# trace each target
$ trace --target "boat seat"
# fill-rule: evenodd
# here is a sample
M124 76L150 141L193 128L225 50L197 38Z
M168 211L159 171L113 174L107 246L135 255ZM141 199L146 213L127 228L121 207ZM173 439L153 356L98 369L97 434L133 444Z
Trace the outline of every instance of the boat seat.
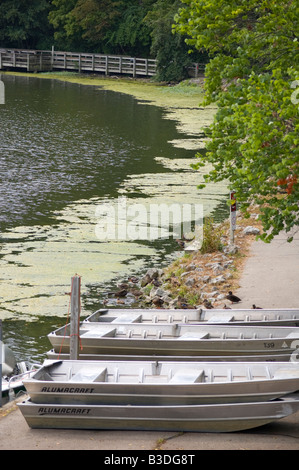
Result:
M107 368L103 368L96 370L92 369L88 370L88 368L81 368L77 373L73 375L69 382L83 383L90 382L105 382L107 373Z
M169 381L169 383L181 384L188 383L195 383L204 382L204 370L192 369L182 369L177 371Z
M234 320L234 316L230 314L224 315L226 314L223 314L219 315L213 315L212 318L211 316L207 322L212 323L230 322Z
M293 371L290 367L290 369L284 368L286 369L279 369L276 371L275 372L273 376L274 379L285 378L299 378L299 369L293 369Z
M131 315L129 314L127 315L121 315L115 318L111 323L141 323L142 319L142 315L140 313L139 315L135 314Z
M108 337L114 337L116 333L116 328L106 329L96 329L92 328L94 329L84 331L80 333L80 337L89 338Z
M209 333L205 332L187 332L185 333L179 337L177 338L180 340L196 340L205 339L209 338Z

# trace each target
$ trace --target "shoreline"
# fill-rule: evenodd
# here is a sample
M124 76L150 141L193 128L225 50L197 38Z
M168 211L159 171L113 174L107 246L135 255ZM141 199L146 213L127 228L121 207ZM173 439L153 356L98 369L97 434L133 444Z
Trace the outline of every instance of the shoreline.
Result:
M225 298L229 291L235 291L240 287L239 282L246 260L249 256L251 246L261 232L261 225L258 219L258 214L252 211L250 219L245 219L238 211L236 231L234 233L234 244L230 245L230 227L228 219L219 224L213 224L212 236L217 232L221 242L221 246L203 254L200 250L188 252L189 243L182 241L178 242L185 245L182 249L182 254L165 268L161 269L154 267L149 268L145 274L139 279L133 276L124 279L118 284L116 292L110 293L102 300L103 308L119 308L123 307L140 308L165 308L169 309L182 308L190 309L201 308L230 308L231 302Z

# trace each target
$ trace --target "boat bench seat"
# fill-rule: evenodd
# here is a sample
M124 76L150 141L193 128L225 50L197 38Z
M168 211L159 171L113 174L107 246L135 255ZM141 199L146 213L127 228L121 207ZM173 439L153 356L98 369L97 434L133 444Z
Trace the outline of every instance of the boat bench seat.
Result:
M177 371L169 381L169 383L181 384L188 383L195 383L204 382L204 370L200 369L201 370L195 369L182 369Z
M116 333L116 328L106 329L100 329L92 328L94 329L84 331L80 333L80 337L89 338L109 337L114 337Z
M286 369L279 369L273 374L273 378L276 379L283 378L299 378L299 369L293 369L293 370L285 368Z
M190 332L192 331L184 333L179 337L178 336L178 340L194 340L205 339L209 338L209 333L205 332Z
M69 382L83 383L90 382L105 382L107 374L107 368L103 368L96 370L92 369L88 370L88 368L83 368L73 375Z
M209 318L207 322L212 323L230 322L234 320L234 316L230 314L224 315L226 314L222 314L220 315L214 315Z
M137 314L129 315L131 314L125 315L126 314L122 315L121 315L115 318L114 319L111 323L141 323L142 319L142 315L141 314Z

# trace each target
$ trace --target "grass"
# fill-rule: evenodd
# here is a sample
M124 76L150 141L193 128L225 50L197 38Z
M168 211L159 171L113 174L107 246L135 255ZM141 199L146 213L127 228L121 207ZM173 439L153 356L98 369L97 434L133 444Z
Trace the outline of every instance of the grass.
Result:
M200 250L202 254L207 253L211 253L219 251L222 251L223 247L222 246L221 238L223 234L223 229L215 225L212 218L206 218L203 228L203 241L202 246Z

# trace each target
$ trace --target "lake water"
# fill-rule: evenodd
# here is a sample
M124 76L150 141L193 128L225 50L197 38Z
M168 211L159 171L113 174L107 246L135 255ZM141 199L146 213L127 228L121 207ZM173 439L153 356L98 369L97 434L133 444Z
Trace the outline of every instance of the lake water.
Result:
M202 180L202 174L189 168L196 150L185 145L185 141L194 136L180 131L175 120L167 118L163 108L139 101L131 96L102 89L53 80L2 75L5 86L5 105L0 105L0 176L1 180L0 199L0 317L3 321L3 338L14 351L19 360L40 360L50 348L46 335L55 328L64 325L68 311L71 277L78 273L82 278L82 317L101 307L105 293L120 280L131 274L139 275L150 266L164 266L175 256L178 246L173 238L146 240L100 240L95 229L101 221L99 207L116 204L120 197L126 198L128 204L194 203L203 204L204 215L213 214L216 219L226 216L225 199L228 191L224 184L210 185L201 192L195 188ZM202 135L200 111L195 115L198 120L198 136Z

